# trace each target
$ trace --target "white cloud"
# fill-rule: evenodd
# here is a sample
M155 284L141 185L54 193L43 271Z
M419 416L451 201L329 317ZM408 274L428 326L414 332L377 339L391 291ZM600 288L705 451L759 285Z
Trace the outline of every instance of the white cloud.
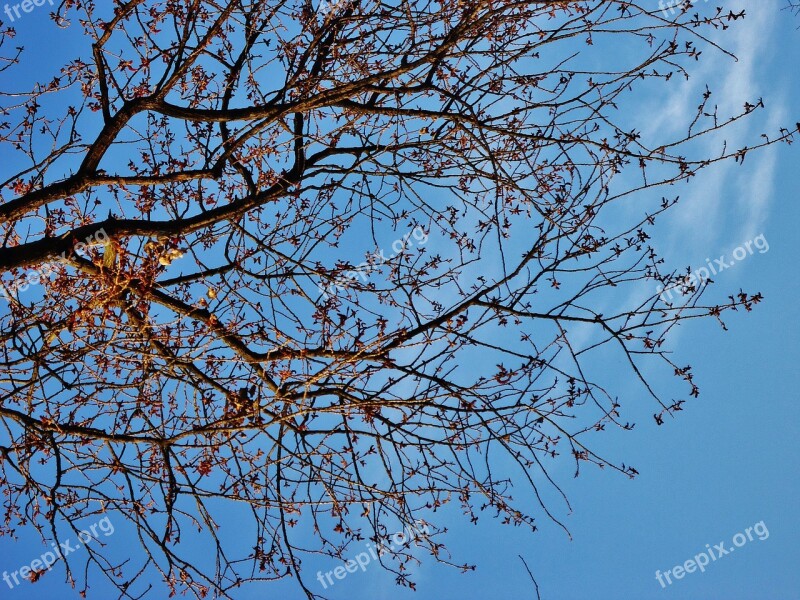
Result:
M664 103L664 109L655 119L649 118L648 132L658 137L678 134L695 112L707 83L712 92L709 108L717 106L719 119L723 120L742 111L745 101L753 103L764 95L769 115L766 130L758 122L758 117L748 119L707 138L698 145L695 151L708 156L719 155L725 141L729 152L758 144L762 132L775 133L786 113L784 98L769 98L770 82L763 76L763 65L781 13L772 3L751 3L746 6L747 16L744 20L730 23L733 31L722 31L710 39L737 56L737 62L725 55L706 48L697 70L691 73L691 78L673 90ZM741 241L741 236L757 230L765 223L774 186L776 149L768 149L748 154L744 167L732 162L719 163L704 170L685 187L677 186L675 191L682 199L672 221L673 228L667 240L666 255L677 253L699 256L714 248ZM731 226L730 220L745 226Z

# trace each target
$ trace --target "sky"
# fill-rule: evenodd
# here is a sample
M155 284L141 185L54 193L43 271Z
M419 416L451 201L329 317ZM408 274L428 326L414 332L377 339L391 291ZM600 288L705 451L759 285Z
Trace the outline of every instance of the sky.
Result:
M556 507L556 514L570 533L541 516L537 533L503 526L488 517L471 526L456 509L441 515L451 528L447 541L455 563L477 563L478 569L464 573L426 559L415 571L416 592L395 586L392 575L371 563L324 588L312 577L341 566L326 559L308 565L309 586L333 599L462 600L491 598L534 599L537 593L520 556L526 562L544 600L800 599L800 515L796 509L800 486L796 443L800 430L800 371L797 367L800 326L797 319L800 207L800 144L748 155L746 166L727 164L710 168L679 192L688 200L656 228L655 246L671 263L697 268L722 255L730 260L737 248L760 237L758 249L717 275L714 293L722 298L742 288L763 293L765 299L752 313L727 316L728 332L709 320L682 327L672 346L683 364L693 364L702 395L659 428L652 418L652 405L620 366L616 392L628 401L626 417L639 423L632 432L609 431L594 439L596 449L634 465L641 475L631 480L609 470L584 469L578 479L563 471L559 480L573 508ZM719 54L703 63L688 83L632 109L641 120L640 129L669 130L693 109L706 81L732 109L762 95L767 106L760 123L735 133L742 141L800 120L800 79L795 68L800 61L800 19L782 10L783 0L764 0L745 4L749 17L738 24L724 45L740 56L739 62ZM69 32L55 28L44 5L15 23L21 44L35 44L29 68L50 64L54 53L69 53ZM11 590L0 580L0 598L78 598L78 593L66 584L60 567L35 585L25 583ZM0 571L12 571L48 550L28 532L20 530L20 540L0 538ZM668 584L663 574L722 543L728 553ZM236 598L301 598L291 585L278 584L247 588ZM120 523L112 534L97 537L123 556L129 534ZM100 584L89 597L105 598L106 589ZM353 556L369 549L353 547Z

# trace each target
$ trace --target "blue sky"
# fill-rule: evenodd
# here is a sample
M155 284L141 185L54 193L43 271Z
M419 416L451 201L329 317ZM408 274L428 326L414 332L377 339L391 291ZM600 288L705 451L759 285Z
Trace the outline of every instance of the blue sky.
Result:
M672 344L682 363L694 365L701 398L686 405L679 417L658 428L652 418L653 406L621 367L615 392L627 400L625 418L639 423L632 432L609 431L593 440L600 451L633 464L641 475L631 481L611 471L585 469L575 480L567 470L558 474L573 511L556 506L556 515L569 528L571 539L556 525L540 517L538 533L504 527L487 517L472 527L456 509L444 514L451 528L447 541L456 563L476 563L479 569L465 573L426 560L416 571L417 592L395 587L392 576L373 564L337 582L325 592L333 599L434 599L535 598L533 586L519 557L524 556L545 600L596 599L800 599L800 517L796 509L800 488L796 444L800 430L798 348L800 329L797 318L800 206L800 148L797 144L748 155L746 165L723 164L706 170L688 186L676 190L686 201L657 228L656 248L672 265L699 267L763 233L770 251L749 256L718 276L710 294L721 299L741 288L764 293L765 299L752 314L727 316L728 332L709 320L682 327ZM746 3L748 16L723 43L741 58L738 62L713 52L688 82L631 110L641 130L671 131L694 106L706 82L714 89L722 112L729 112L762 95L767 105L760 122L732 132L740 147L760 134L800 120L800 83L795 66L800 62L800 20L781 10L782 0ZM30 73L66 54L76 42L69 30L59 30L46 16L51 9L44 5L17 22L18 43L35 48L28 56ZM763 541L756 538L706 567L662 589L655 577L721 541L730 548L733 536L762 521L770 533ZM0 581L0 598L71 598L79 595L63 582L63 571L56 567L54 576L10 590ZM28 532L20 530L20 540L0 539L0 569L12 571L47 550ZM289 584L244 589L240 598L300 598ZM113 535L101 538L117 556L124 556L130 533L120 525ZM314 587L313 572L337 567L329 561L308 564L309 584ZM104 598L104 587L98 577L91 597Z

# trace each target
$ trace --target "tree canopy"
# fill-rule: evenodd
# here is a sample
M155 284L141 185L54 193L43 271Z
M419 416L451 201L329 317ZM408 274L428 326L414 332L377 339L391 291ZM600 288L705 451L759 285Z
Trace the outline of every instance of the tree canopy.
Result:
M645 1L342 0L320 7L309 0L117 0L111 5L69 1L53 18L83 31L83 49L24 91L4 85L0 134L4 159L0 187L0 269L3 275L0 471L5 535L28 523L53 542L73 531L79 519L107 513L135 530L140 544L123 563L96 547L83 556L126 597L142 597L155 575L174 593L231 598L242 584L292 577L308 599L325 595L310 583L302 561L319 554L341 559L356 540L380 541L411 522L427 524L418 541L434 559L471 569L448 552L440 508L452 502L473 522L482 514L534 529L538 518L560 519L547 498L561 493L553 466L568 460L577 474L588 462L633 477L636 468L592 450L592 438L608 427L631 429L613 385L591 366L598 355L624 360L660 423L698 393L691 368L667 352L669 335L680 322L752 307L762 296L739 290L722 303L703 300L706 285L663 263L648 240L660 215L680 208L680 191L701 170L772 144L791 142L796 132L781 128L741 148L700 144L764 108L764 100L751 97L737 113L720 115L712 90L705 91L677 137L648 127L627 108L640 103L664 111L659 98L710 54L726 52L711 39L746 16L723 7L698 11L688 1L670 12ZM26 70L26 52L14 47L14 29L6 23L0 34L0 66L7 81ZM407 548L381 558L402 585L414 585L407 564L421 556ZM86 591L92 578L67 558L67 578ZM677 378L663 390L649 379L657 366ZM678 285L684 293L665 299L659 291ZM200 543L209 550L203 558L190 551ZM239 535L228 535L233 514Z

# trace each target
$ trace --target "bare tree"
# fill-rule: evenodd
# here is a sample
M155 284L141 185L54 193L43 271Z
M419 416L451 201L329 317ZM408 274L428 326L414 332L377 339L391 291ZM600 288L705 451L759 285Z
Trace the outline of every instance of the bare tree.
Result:
M0 402L4 535L30 524L47 540L59 541L89 516L108 513L135 532L141 546L122 564L98 545L84 555L127 597L145 596L156 572L173 592L230 597L242 583L293 577L309 598L322 596L302 570L301 561L317 554L340 559L361 539L378 543L401 525L422 520L429 532L418 540L438 561L449 562L436 509L455 502L473 523L484 509L505 523L532 528L540 516L559 520L547 498L561 490L548 472L560 462L591 463L634 477L636 469L593 452L589 435L609 427L630 428L608 377L592 366L596 353L616 353L651 398L658 423L698 392L690 367L673 361L664 342L679 322L753 306L761 295L738 292L721 304L700 300L704 289L664 265L647 240L657 217L678 204L678 185L718 161L739 160L763 145L793 141L790 131L775 132L744 149L721 146L715 155L699 154L697 143L760 110L764 102L752 98L739 114L720 115L708 90L680 136L646 134L628 107L688 75L688 68L718 49L708 37L743 15L721 8L704 17L683 9L669 18L649 2L459 0L455 2L342 0L318 12L310 0L128 1L100 7L85 1L57 16L85 30L86 50L28 91L4 91L0 266L4 274ZM380 557L402 585L412 585L406 564L420 556L407 548ZM1 32L5 77L24 67L25 54L11 48L12 30ZM645 374L658 363L677 376L681 391L656 389ZM87 591L87 573L67 560L67 579ZM207 559L192 559L187 545L207 544ZM684 292L665 302L657 289L676 285ZM236 536L218 526L239 518Z

